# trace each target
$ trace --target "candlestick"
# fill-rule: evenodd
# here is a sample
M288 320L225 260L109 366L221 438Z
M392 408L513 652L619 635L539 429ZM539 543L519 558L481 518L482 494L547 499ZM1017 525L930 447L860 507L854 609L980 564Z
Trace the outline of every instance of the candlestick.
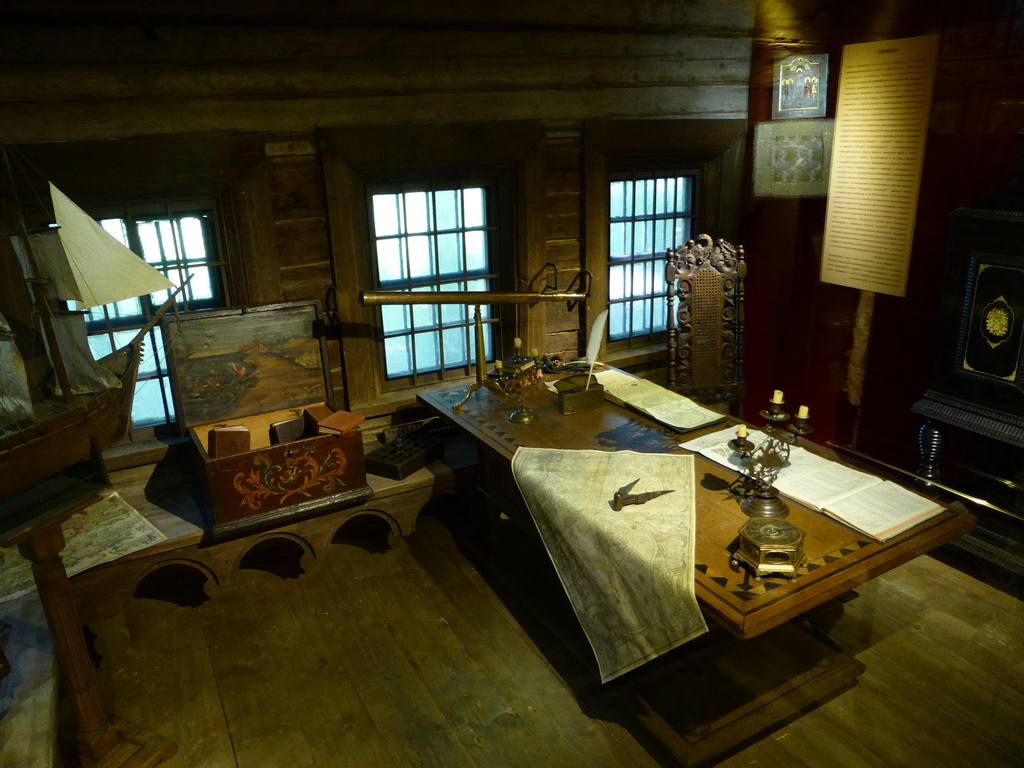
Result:
M784 402L783 397L783 391L779 390L775 390L771 402L775 404L781 404Z
M809 415L809 411L808 406L802 405L798 409L797 418L802 419L807 419Z

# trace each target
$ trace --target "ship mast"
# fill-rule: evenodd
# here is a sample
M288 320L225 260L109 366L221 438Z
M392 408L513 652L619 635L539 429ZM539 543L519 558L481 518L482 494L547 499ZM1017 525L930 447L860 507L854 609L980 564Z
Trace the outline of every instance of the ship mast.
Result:
M19 231L25 245L25 250L32 275L27 276L27 282L31 286L52 362L64 401L69 403L73 398L70 381L59 347L53 325L53 316L47 287L49 281L42 276L25 222L18 192L14 179L7 147L2 148L4 164L10 186Z

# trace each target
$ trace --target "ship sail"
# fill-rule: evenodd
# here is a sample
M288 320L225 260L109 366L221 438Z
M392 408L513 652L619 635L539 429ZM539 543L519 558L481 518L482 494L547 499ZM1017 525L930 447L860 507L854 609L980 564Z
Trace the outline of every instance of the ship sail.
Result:
M115 238L50 182L49 186L57 227L43 232L29 234L27 245L21 236L12 236L11 240L26 276L37 276L47 281L48 294L61 300L74 301L79 308L90 308L175 288L170 281ZM100 392L120 386L119 378L93 359L89 350L84 318L81 312L54 314L52 325L58 355L65 366L72 394L77 395ZM55 355L47 340L47 352L52 361ZM56 394L63 395L59 382L56 386ZM41 274L34 275L33 263Z
M169 280L113 237L50 182L50 193L58 226L57 233L69 265L77 295L58 297L67 300L75 300L81 307L88 308L175 288Z
M23 422L34 418L29 388L23 360L14 340L14 335L7 320L0 313L0 382L4 383L0 391L0 425Z
M128 432L133 396L145 337L186 286L175 287L166 277L122 244L53 185L49 185L57 227L31 233L26 230L14 183L11 198L21 234L10 239L32 293L33 318L18 318L18 327L30 327L38 320L59 397L41 396L39 382L26 375L26 366L7 321L0 323L0 498L6 498L81 462L93 461L98 452L117 443ZM85 329L85 309L164 292L167 299L129 343L98 361L93 359ZM54 298L76 303L74 311L61 311L50 304ZM3 147L4 165L11 176L7 148Z
M76 302L80 308L89 308L174 288L172 283L109 233L50 182L50 191L57 227L51 230L29 235L30 246L42 278L48 280L50 293L58 299ZM33 276L25 243L20 236L13 236L11 240L22 262L23 270L27 276Z

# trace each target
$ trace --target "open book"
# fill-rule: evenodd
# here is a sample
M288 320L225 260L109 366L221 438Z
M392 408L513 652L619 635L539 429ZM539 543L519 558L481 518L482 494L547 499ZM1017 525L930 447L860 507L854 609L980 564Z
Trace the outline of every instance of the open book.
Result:
M814 508L879 541L885 541L942 512L942 507L934 501L908 490L897 484L818 456L800 447L794 447L791 451L789 464L780 471L775 486L780 493ZM728 429L688 442L682 446L730 468L742 471L736 456L726 444L736 436L734 430ZM747 438L756 445L766 436L751 429Z
M722 420L724 415L698 405L692 400L650 381L617 369L609 369L595 373L593 378L604 386L606 399L618 404L634 408L663 424L681 431L692 430Z

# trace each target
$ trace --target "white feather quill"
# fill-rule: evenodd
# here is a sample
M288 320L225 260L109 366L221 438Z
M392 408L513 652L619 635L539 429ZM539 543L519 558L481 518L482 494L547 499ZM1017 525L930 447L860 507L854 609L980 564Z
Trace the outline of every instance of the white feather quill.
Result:
M608 314L608 310L604 310L595 319L591 329L588 342L586 359L589 364L589 368L588 377L585 389L588 389L591 381L594 366L604 338Z

